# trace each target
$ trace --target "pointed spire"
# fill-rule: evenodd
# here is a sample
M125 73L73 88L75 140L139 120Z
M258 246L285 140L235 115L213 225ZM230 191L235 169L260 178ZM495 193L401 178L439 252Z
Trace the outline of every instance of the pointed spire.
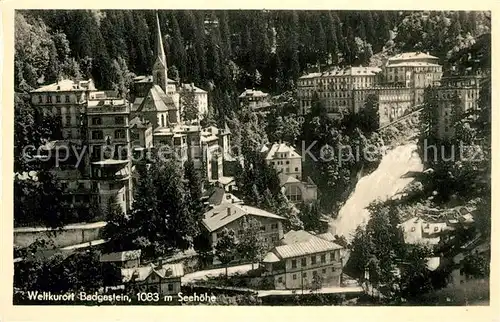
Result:
M156 11L157 29L156 49L157 59L158 59L163 63L165 67L167 66L166 57L163 45L162 37L159 20L158 11Z

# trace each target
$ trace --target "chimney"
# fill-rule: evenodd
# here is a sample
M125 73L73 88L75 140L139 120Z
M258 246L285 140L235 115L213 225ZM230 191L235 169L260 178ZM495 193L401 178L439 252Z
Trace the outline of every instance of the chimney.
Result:
M230 216L231 214L231 209L228 205L227 210L227 216Z

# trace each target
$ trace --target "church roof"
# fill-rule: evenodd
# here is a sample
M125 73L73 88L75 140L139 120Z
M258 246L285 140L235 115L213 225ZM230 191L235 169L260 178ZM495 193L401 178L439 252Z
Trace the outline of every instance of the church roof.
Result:
M156 13L157 27L156 47L156 51L157 57L165 67L167 66L166 61L166 57L164 49L163 44L159 20L158 13Z
M174 102L172 97L166 94L161 87L157 85L153 85L149 91L147 95L137 110L139 112L150 111L165 112L169 110L175 110L177 109Z

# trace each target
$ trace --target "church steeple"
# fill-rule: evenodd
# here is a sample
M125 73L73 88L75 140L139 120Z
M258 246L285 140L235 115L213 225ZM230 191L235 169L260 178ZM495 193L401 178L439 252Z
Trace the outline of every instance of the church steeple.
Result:
M156 47L156 59L153 68L153 83L160 86L165 92L167 88L167 62L165 53L163 45L162 37L159 20L158 13L156 11L157 28Z

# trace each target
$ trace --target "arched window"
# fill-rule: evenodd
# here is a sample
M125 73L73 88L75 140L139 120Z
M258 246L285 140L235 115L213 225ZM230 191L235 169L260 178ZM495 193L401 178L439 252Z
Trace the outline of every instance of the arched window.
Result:
M162 113L161 118L161 126L164 127L165 127L165 117Z

